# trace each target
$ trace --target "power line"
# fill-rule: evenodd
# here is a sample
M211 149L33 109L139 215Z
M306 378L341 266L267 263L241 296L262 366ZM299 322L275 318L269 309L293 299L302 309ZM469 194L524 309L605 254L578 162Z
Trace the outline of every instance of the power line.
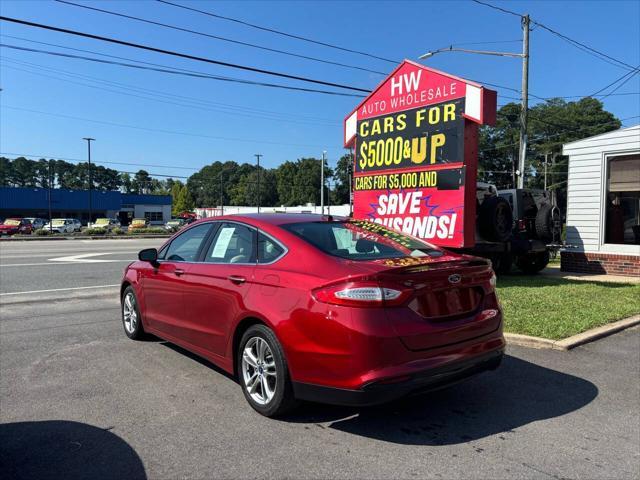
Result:
M612 86L621 81L625 81L614 90L610 93L614 92L636 74L638 73L640 66L639 64L638 68L637 66L634 71L630 72L627 73L613 81L593 94L592 96L594 96L602 92ZM627 77L630 77L626 79L628 80L624 80Z
M175 75L179 75L205 79L260 86L305 92L326 94L330 95L363 98L364 95L353 94L342 92L338 92L277 84L240 79L195 72L187 70L170 67L166 68L159 68L114 61L83 56L30 48L0 43L0 47L8 48L18 50L44 54L61 57L70 58L99 63L122 66L125 67L153 71ZM148 62L138 62L142 64Z
M258 73L310 83L362 92L369 93L368 89L331 82L270 70L227 62L199 56L154 47L103 36L48 25L4 16L0 16L0 20L18 24L72 35L111 43L163 54L195 61L248 71Z
M117 12L75 3L64 0L55 0L56 2L102 13L145 23L188 33L226 42L281 54L332 65L352 69L373 73L381 75L386 75L386 73L361 67L309 56L272 48L237 40L210 34L165 23L159 22Z
M224 109L207 106L207 102L198 99L188 100L189 103L167 100L154 94L152 89L149 91L141 90L143 94L129 93L139 91L136 89L130 89L114 81L115 87L126 91L115 90L99 85L94 85L46 74L46 73L37 72L9 65L3 65L7 68L39 76L99 90L157 102L165 104L173 105L230 115L236 115L256 119L260 118L272 121L291 123L295 124L329 126L339 124L335 122L317 122L310 120L298 120L291 118L284 118L274 115L270 116L254 112L230 111ZM8 62L14 62L21 65L24 62L19 62L3 57L0 63ZM161 94L167 97L171 98L171 94ZM62 73L65 75L74 76L74 74L68 73ZM108 85L112 82L103 82Z
M629 76L612 90L612 91L602 97L602 100L612 95L623 86L628 82L636 75L640 72L640 69L636 69L634 72L630 72Z
M160 3L162 3L186 10L192 11L198 13L223 20L232 22L260 30L299 40L339 50L365 56L376 59L395 64L400 63L400 61L386 58L365 52L352 49L304 37L297 35L284 32L274 29L254 24L241 20L216 14L212 12L201 10L191 7L174 3L164 0L156 0Z
M569 37L543 24L532 19L531 22L564 40L571 44L575 47L595 57L621 68L634 69L635 67L604 53L599 51L592 47ZM495 10L514 16L522 18L523 15L513 11L479 0L471 0L475 3L486 6Z
M325 146L314 144L293 144L269 141L253 140L243 138L239 138L216 136L177 131L144 127L113 122L86 118L56 113L47 112L19 107L10 106L5 104L0 106L0 108L22 111L39 114L95 123L122 128L127 128L158 133L204 138L219 140L233 141L250 143L279 145L299 147L327 148ZM333 147L337 149L343 147Z

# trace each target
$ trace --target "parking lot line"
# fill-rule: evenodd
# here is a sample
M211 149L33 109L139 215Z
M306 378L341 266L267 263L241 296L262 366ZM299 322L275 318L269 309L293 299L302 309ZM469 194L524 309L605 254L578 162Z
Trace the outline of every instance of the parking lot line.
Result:
M109 285L103 285L83 287L76 287L53 289L38 290L28 291L12 292L4 293L0 293L0 296L18 295L25 294L47 293L50 292L73 291L92 289L105 288L118 287L120 284L111 284Z

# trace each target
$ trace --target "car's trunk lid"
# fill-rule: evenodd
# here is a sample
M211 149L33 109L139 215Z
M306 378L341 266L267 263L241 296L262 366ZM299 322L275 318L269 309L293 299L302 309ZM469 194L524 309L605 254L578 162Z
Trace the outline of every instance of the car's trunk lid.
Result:
M417 262L411 265L379 271L376 276L383 284L389 283L411 288L414 292L412 297L404 306L386 308L386 313L398 335L406 346L412 350L423 350L461 342L490 333L499 327L500 318L496 315L490 316L482 314L486 295L494 295L488 287L490 278L493 273L489 264L484 260L471 257L443 257Z

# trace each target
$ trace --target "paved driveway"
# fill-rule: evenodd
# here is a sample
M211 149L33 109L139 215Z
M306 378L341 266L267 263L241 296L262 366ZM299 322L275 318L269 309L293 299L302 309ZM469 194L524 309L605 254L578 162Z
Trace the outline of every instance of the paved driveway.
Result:
M116 299L105 297L78 299L71 297L54 302L8 303L14 297L5 297L0 311L0 471L11 477L158 478L533 478L637 478L640 471L640 384L640 329L636 328L568 352L511 348L501 368L449 389L379 407L359 410L308 404L285 420L270 420L257 415L247 405L237 384L210 364L162 341L133 342L125 338L119 320L119 307Z

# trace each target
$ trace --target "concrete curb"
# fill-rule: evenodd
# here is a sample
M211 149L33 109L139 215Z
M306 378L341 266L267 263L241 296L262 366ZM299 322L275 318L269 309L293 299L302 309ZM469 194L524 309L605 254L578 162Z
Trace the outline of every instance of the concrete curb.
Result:
M52 241L75 240L112 240L116 239L120 240L143 239L159 238L157 239L171 238L172 234L149 234L147 235L137 235L97 236L70 236L66 237L62 236L58 237L21 237L17 238L11 237L3 238L0 242L38 241Z
M567 338L562 340L552 340L543 338L511 333L505 333L504 335L508 345L515 345L540 349L551 349L567 351L576 347L616 333L626 329L640 324L640 315L635 315L625 319L603 326L594 328L582 333Z

